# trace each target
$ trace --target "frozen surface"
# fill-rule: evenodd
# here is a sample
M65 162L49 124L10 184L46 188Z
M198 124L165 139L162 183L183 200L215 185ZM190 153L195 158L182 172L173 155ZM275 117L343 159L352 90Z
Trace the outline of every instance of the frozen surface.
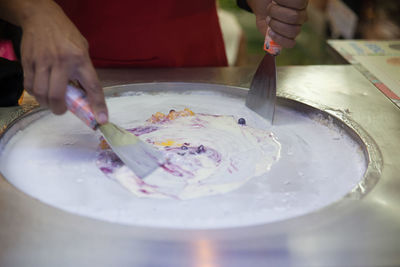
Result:
M360 147L345 133L328 122L319 120L318 117L312 119L294 111L281 107L277 108L274 126L270 129L263 119L245 107L243 99L217 93L203 92L195 92L188 94L167 93L159 94L139 94L109 99L108 103L112 121L126 128L139 124L159 110L165 113L172 109L181 110L187 107L198 113L232 115L236 118L244 117L249 126L272 131L281 145L281 158L266 174L250 179L241 187L228 193L187 200L138 198L121 185L105 176L96 165L98 150L99 134L92 131L70 113L59 117L50 114L43 117L15 135L6 146L0 158L0 171L13 185L35 198L66 211L103 220L125 224L181 228L217 228L261 224L293 217L314 211L338 200L355 187L362 178L366 168L366 163Z

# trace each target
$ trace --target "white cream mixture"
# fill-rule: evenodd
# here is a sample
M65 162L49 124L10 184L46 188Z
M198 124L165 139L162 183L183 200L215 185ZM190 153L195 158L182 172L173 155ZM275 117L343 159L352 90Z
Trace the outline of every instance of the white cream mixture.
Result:
M253 128L262 129L273 132L281 145L280 158L268 171L257 177L248 178L256 173L255 167L234 175L226 171L226 181L219 180L221 184L236 181L245 182L236 189L224 194L218 194L190 199L183 201L173 198L138 197L115 181L107 178L97 165L100 133L94 132L70 113L60 116L49 114L34 122L13 136L4 148L0 156L0 172L12 185L34 198L65 211L109 222L150 227L187 228L206 229L257 225L291 218L318 210L339 200L354 188L363 177L367 162L357 143L345 132L310 118L304 114L283 106L277 106L274 125L270 126L260 117L246 107L244 98L221 92L230 88L220 85L212 85L214 92L200 90L211 85L200 84L196 87L178 83L157 85L162 90L173 89L183 93L172 92L160 93L132 93L128 96L107 98L111 121L127 129L141 127L152 114L158 111L166 113L171 109L180 110L190 106L196 113L224 115L227 123L230 115L234 116L233 126L250 135ZM214 147L222 156L238 138L231 134L219 138L229 145L221 149ZM135 90L147 91L156 85L129 85ZM200 143L207 147L206 141L195 143L190 135L181 135L192 142L189 146L195 147ZM235 124L240 116L246 119L246 128ZM256 139L244 138L239 139L248 142Z
M269 131L261 130L238 124L236 119L232 116L220 116L201 114L197 114L193 116L182 117L162 123L150 123L134 129L141 139L154 145L165 152L168 163L161 167L143 180L135 176L133 172L116 159L116 155L112 153L109 149L100 153L97 163L101 170L108 176L116 180L136 195L140 197L165 197L181 199L188 199L224 193L237 189L252 177L256 177L268 171L273 163L279 159L280 153L280 145Z

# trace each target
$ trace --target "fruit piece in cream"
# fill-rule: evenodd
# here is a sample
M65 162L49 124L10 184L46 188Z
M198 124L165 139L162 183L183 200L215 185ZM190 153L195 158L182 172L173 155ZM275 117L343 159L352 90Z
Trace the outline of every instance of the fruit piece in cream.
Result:
M101 150L97 162L100 169L109 177L117 181L137 196L144 197L187 199L225 193L237 189L253 177L258 176L268 171L273 163L279 159L280 153L280 145L271 133L263 130L252 128L243 124L238 124L237 120L232 116L201 114L196 114L187 108L183 111L171 111L167 115L157 112L142 126L129 130L143 140L153 145L164 152L167 160L165 164L144 179L140 179L122 163L119 159L109 148L103 140L100 145Z

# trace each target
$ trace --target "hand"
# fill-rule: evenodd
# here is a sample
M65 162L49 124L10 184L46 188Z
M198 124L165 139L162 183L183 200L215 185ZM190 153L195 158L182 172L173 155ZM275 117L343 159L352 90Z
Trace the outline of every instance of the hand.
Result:
M256 16L256 25L260 32L265 36L268 27L270 27L269 34L274 41L285 48L292 48L295 44L295 39L300 32L302 24L307 20L307 16L306 9L308 1L309 0L246 0Z
M88 97L89 102L98 122L101 124L106 123L108 119L107 108L105 103L103 91L94 68L91 62L88 51L88 43L73 24L67 17L59 6L52 1L39 1L40 2L21 25L23 29L21 48L22 63L24 71L24 87L30 94L34 95L38 102L43 106L47 106L56 114L63 114L67 109L65 101L65 93L67 85L70 80L77 80L85 90Z

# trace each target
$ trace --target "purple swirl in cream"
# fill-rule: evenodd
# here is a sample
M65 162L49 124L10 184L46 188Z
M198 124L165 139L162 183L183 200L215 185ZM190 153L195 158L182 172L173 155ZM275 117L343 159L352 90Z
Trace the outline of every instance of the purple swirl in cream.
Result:
M109 148L100 150L96 164L105 175L117 181L137 196L146 197L185 199L195 198L210 195L225 193L237 189L252 177L260 175L268 171L273 163L279 159L280 153L280 145L276 140L272 133L238 124L236 119L232 116L221 116L202 114L197 114L193 116L182 117L160 123L147 122L143 125L129 130L143 140L164 151L168 162L143 180L134 175Z

